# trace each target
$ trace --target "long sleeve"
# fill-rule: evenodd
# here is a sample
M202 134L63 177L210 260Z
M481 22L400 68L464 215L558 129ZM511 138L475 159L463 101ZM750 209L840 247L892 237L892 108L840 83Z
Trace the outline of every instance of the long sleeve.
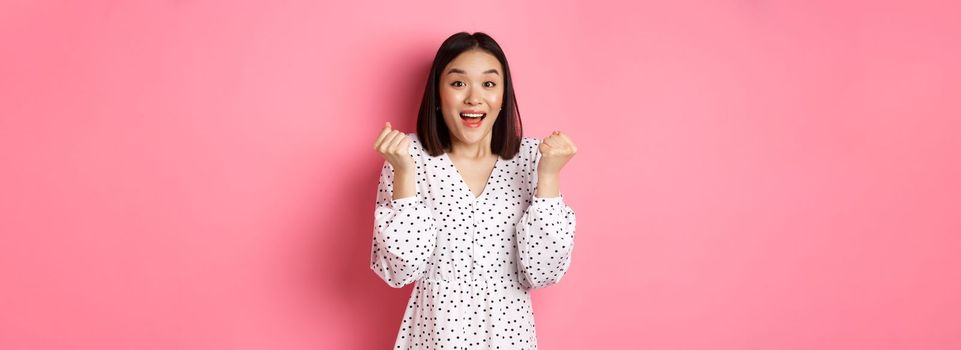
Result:
M573 209L566 204L562 193L557 197L540 198L535 195L537 161L535 161L529 173L532 202L520 219L517 226L516 237L519 262L518 266L521 282L529 288L543 288L559 282L570 266L574 243L576 219ZM539 154L534 155L539 162Z
M385 161L380 178L377 193L373 238L371 252L371 269L391 287L400 288L418 279L425 274L429 260L436 245L437 229L430 210L425 204L419 188L416 195L396 200L392 199L393 193L393 169L391 164Z

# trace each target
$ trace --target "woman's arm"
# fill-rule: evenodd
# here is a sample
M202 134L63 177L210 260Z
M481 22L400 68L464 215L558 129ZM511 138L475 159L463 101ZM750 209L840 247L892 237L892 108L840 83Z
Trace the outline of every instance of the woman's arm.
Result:
M437 229L431 212L425 204L425 200L417 189L416 164L395 173L394 168L389 161L384 161L378 185L376 200L374 229L371 250L371 269L391 287L400 288L420 278L425 274L428 262L436 245ZM417 158L403 152L405 157Z
M570 266L573 249L576 224L576 217L573 210L565 202L559 188L560 169L576 152L576 148L567 136L556 132L543 142L541 146L532 150L534 162L529 169L530 186L536 187L531 199L531 203L522 216L518 225L516 234L519 262L518 266L522 284L530 288L543 288L559 282Z
M393 193L392 197L394 200L406 198L414 196L416 191L415 176L415 170L409 168L404 170L395 172L393 182Z
M573 252L576 223L576 217L574 211L564 202L563 195L559 193L557 197L541 198L538 194L532 197L532 202L521 218L517 228L516 238L518 247L519 269L522 284L530 288L542 288L558 283L569 268Z
M538 183L536 190L536 196L541 198L545 198L556 197L560 195L559 186L559 174L540 174L537 179Z

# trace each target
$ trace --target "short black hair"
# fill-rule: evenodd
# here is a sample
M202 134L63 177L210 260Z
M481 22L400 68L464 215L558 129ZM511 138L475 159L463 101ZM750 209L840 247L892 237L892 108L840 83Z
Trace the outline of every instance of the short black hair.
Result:
M505 159L511 159L519 152L523 134L522 124L512 82L509 66L504 52L495 40L487 34L480 32L473 33L459 32L448 37L441 45L436 54L429 72L417 120L417 136L425 151L431 156L439 156L451 148L450 132L438 109L440 105L439 86L441 72L449 63L462 53L472 49L479 49L491 54L499 61L503 69L504 88L501 111L492 128L491 151Z

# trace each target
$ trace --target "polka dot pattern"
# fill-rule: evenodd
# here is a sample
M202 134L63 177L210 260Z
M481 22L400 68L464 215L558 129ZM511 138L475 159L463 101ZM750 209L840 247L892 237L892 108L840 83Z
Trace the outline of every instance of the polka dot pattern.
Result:
M393 170L389 162L384 161L377 191L374 230L371 253L371 269L389 285L398 288L415 283L400 326L394 349L538 349L530 291L558 283L570 267L576 222L574 212L564 201L563 192L558 197L542 198L534 196L537 183L536 169L540 158L538 139L523 137L520 153L511 160L498 159L486 186L480 196L475 197L446 154L435 157L428 156L417 140L416 134L410 133L410 153L416 164L416 196L392 200Z

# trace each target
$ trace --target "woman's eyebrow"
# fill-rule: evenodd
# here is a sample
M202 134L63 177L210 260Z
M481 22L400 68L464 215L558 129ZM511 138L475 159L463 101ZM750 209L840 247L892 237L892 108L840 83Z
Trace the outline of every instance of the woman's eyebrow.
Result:
M463 70L456 68L452 68L446 73L449 74L466 74ZM491 69L484 72L482 73L485 74L495 74L499 75L499 73L497 69Z

